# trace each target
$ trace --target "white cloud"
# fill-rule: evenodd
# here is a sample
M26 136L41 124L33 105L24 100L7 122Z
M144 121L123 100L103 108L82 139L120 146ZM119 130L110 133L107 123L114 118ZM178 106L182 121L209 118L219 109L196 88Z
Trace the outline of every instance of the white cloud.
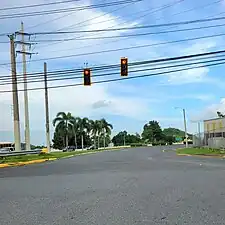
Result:
M223 113L224 115L225 111L225 98L222 98L219 103L216 103L208 106L199 112L192 116L195 118L202 120L210 119L218 117L217 116L217 111L219 111Z
M182 84L192 83L201 82L205 82L207 79L207 74L209 71L210 70L206 67L202 67L202 68L193 69L180 72L175 73L168 75L168 82L171 84L179 85Z

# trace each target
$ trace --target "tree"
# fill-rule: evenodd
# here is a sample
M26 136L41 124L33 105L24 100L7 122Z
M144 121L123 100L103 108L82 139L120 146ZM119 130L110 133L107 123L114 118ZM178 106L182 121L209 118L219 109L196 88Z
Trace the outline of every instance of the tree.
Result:
M219 118L224 118L225 116L225 115L218 111L217 110L217 114Z
M84 147L84 139L85 133L89 133L91 129L89 128L91 127L89 121L89 119L85 117L86 118L81 118L83 119L79 118L78 121L79 131L81 135L81 141L82 151Z
M124 145L124 141L125 143L126 144L140 143L141 141L140 135L137 135L137 132L135 135L131 134L128 134L127 131L122 131L120 132L112 138L112 142L113 142L115 146L120 146Z
M62 129L58 126L56 126L52 142L53 142L53 148L58 149L62 149L65 145L65 141L64 139L65 135L64 133L64 129Z
M100 135L101 131L101 125L99 120L94 120L96 121L91 120L90 122L90 126L92 127L90 127L92 135L93 135L94 144L95 148L97 147L96 144L96 137ZM98 145L99 147L99 144Z
M75 147L77 150L77 134L79 130L79 123L78 123L80 118L78 117L73 117L70 122L72 126L73 136L74 134L74 141Z
M110 135L111 133L111 129L113 129L113 128L112 124L108 123L104 118L100 120L100 125L101 123L100 128L101 126L101 130L103 133L103 138L104 142L103 140L104 145L104 149L105 147L106 141L105 140L106 134Z
M142 138L147 141L154 142L154 141L158 141L162 139L162 130L158 122L153 120L154 121L149 121L149 123L145 124L143 128Z
M55 127L56 125L58 129L62 131L63 131L63 132L65 136L65 140L66 148L68 148L68 137L69 129L72 129L72 125L71 123L74 119L74 118L70 112L67 113L67 114L64 112L61 112L57 113L56 117L53 121L53 126Z

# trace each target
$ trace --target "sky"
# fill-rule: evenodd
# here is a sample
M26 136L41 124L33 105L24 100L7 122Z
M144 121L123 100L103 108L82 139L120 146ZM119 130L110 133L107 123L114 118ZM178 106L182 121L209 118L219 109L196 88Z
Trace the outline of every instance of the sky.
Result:
M206 67L156 76L108 83L94 84L90 87L76 86L54 89L49 89L50 122L54 119L59 111L70 112L75 116L96 119L104 118L114 126L113 135L122 130L126 130L130 133L142 132L144 124L151 120L158 120L162 128L175 127L183 130L182 107L186 110L188 131L193 133L197 132L197 126L194 122L216 117L216 111L225 112L225 96L224 65L213 67ZM224 27L214 28L190 31L112 39L78 40L50 43L39 43L34 45L31 50L35 53L31 59L27 58L27 67L28 73L43 71L44 60L31 62L33 60L46 59L49 71L65 69L83 68L85 62L90 67L120 63L120 57L128 57L129 62L139 61L193 54L224 49L224 36L159 45L158 43L224 33ZM39 32L89 30L141 26L217 17L225 15L225 0L218 1L208 0L203 1L185 0L143 0L138 2L102 8L98 8L82 11L14 19L0 20L1 33L11 33L20 30L20 21L24 21L25 33ZM29 113L32 144L45 144L45 123L44 90L29 91ZM12 93L0 93L0 141L13 141L13 122ZM201 26L198 24L189 26L177 26L157 28L150 28L144 31L134 30L129 31L119 30L108 33L88 34L71 34L48 36L32 36L31 41L46 39L58 39L107 36L133 34L144 32L156 32ZM38 8L27 8L22 12L31 12L35 10L47 10L113 2L114 0L80 0L74 2ZM8 43L0 43L0 64L10 63L10 47ZM19 99L21 134L21 140L24 141L24 107L23 92L19 92ZM0 1L0 8L31 4L29 0ZM142 48L138 47L129 50L113 51L89 55L85 53L146 45L156 45ZM48 86L82 83L82 79L49 82ZM10 76L10 64L0 66L0 76ZM73 57L49 60L47 58L69 55L81 55ZM6 85L0 85L0 91L6 91L11 90L11 84ZM43 83L29 83L28 88L43 87ZM32 4L40 4L50 2L53 0L33 0ZM0 11L0 15L15 13L19 13L18 9L13 11ZM22 64L17 62L17 73L22 74ZM200 25L224 24L223 20L209 24L205 23ZM0 36L0 42L8 41L8 36ZM150 74L148 70L134 75ZM21 62L21 56L17 55L16 61ZM120 78L120 71L113 78ZM51 137L54 130L51 122ZM93 77L93 82L101 79ZM23 89L22 83L17 88ZM19 45L16 50L21 50Z

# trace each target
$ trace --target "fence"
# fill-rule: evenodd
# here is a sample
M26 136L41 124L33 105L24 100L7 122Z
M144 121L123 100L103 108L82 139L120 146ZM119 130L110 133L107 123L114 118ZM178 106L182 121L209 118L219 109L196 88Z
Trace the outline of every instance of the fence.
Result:
M225 134L224 132L206 133L203 132L199 134L194 134L193 137L193 146L206 147L220 149L225 149Z

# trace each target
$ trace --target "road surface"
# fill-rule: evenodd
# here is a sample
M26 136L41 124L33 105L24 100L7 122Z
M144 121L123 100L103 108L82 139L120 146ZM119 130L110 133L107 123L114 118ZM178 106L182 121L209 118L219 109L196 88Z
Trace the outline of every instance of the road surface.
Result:
M17 168L0 169L0 223L4 225L102 225L146 225L150 224L180 225L186 224L190 225L225 224L225 161L220 159L207 159L187 157L177 157L173 151L163 152L163 147L150 147L116 151L111 151L88 155L41 164Z

